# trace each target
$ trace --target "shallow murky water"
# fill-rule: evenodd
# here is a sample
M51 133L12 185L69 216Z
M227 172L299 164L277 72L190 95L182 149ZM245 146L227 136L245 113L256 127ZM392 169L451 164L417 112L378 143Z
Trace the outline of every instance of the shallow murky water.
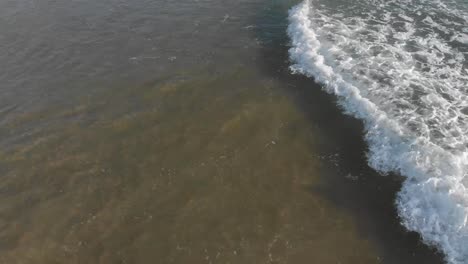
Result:
M6 48L0 54L6 68L1 72L2 88L0 118L0 263L380 263L440 263L434 253L400 228L392 204L396 182L381 178L366 167L359 123L341 115L330 98L314 87L312 82L289 75L287 68L287 41L285 33L287 10L294 2L247 0L234 3L226 1L142 1L132 2L106 1L98 3L83 1L64 2L34 1L2 2L0 10L6 23L0 25L1 42ZM340 133L349 128L345 139ZM388 180L393 184L382 187Z
M252 73L240 69L220 77L199 76L194 80L162 82L116 95L105 94L106 101L115 106L126 105L126 98L133 97L135 104L149 106L145 111L114 117L103 108L92 122L80 119L96 103L84 104L71 111L40 114L43 119L75 119L66 125L60 123L46 128L46 135L25 146L18 147L1 156L7 168L2 181L2 238L5 262L28 261L39 263L114 263L118 262L139 263L154 261L161 263L270 263L295 263L314 259L323 263L333 263L341 258L373 260L369 243L358 236L349 217L330 206L325 199L307 190L312 186L320 184L314 145L313 129L308 126L305 118L288 98L276 92L273 81L257 79ZM330 256L326 249L335 247L344 248L338 255Z

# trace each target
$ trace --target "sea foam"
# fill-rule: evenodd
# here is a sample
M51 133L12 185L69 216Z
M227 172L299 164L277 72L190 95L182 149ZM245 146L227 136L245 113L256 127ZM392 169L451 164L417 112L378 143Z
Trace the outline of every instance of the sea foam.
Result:
M368 146L368 159L370 166L383 173L396 172L406 177L396 203L402 223L407 229L418 232L426 244L435 246L445 254L447 262L455 264L468 263L468 65L467 60L468 52L466 28L468 24L467 6L460 1L414 0L360 0L354 1L326 0L306 0L290 10L288 34L291 39L290 59L292 72L308 75L323 85L324 90L337 96L341 107L347 113L364 121Z

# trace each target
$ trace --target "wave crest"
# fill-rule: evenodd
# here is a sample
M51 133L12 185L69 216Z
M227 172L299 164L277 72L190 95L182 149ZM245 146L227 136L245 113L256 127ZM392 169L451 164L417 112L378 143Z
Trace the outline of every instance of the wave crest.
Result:
M324 90L338 96L340 105L345 112L364 121L367 141L369 145L368 158L370 166L383 173L398 172L406 177L396 202L403 225L410 230L419 232L426 243L437 247L444 252L447 262L457 264L468 263L468 136L468 71L465 57L468 53L468 46L461 41L467 36L463 32L463 25L467 23L468 16L458 9L451 9L441 2L424 0L362 1L345 4L335 1L306 1L290 9L288 31L292 44L290 51L291 70L313 78L323 85Z

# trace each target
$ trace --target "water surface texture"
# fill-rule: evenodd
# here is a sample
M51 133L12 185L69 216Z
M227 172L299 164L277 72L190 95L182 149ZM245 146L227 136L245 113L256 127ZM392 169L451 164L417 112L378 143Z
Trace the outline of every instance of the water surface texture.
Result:
M425 263L443 263L442 255L434 248L421 243L421 235L403 228L394 203L401 184L400 176L383 177L367 164L362 122L341 113L334 97L320 90L320 86L309 78L291 74L288 50L295 41L287 36L289 10L300 1L146 0L124 1L114 0L92 1L4 0L0 5L0 263L295 263ZM453 57L453 67L461 67L458 55ZM459 143L454 142L453 154L462 151Z
M468 89L468 4L464 1L440 1L436 0L356 1L349 3L342 1L318 1L304 1L291 11L289 32L294 46L290 52L294 71L313 77L324 85L325 90L339 96L341 107L349 114L364 120L369 150L368 156L370 166L382 172L397 172L407 177L398 196L397 204L403 223L408 229L419 232L426 243L437 246L444 252L449 263L468 263Z

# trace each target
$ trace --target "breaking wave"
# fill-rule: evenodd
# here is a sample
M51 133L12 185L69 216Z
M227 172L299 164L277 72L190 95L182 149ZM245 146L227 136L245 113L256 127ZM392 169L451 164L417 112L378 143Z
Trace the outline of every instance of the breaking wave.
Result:
M293 72L306 75L321 83L326 91L336 95L345 112L364 121L369 148L368 155L369 164L381 173L396 172L406 177L396 202L403 225L408 229L420 233L424 242L437 247L445 254L447 262L457 264L468 263L468 53L468 4L457 0L448 1L428 0L358 0L354 1L336 0L307 0L290 10L288 31L292 44L290 51Z

